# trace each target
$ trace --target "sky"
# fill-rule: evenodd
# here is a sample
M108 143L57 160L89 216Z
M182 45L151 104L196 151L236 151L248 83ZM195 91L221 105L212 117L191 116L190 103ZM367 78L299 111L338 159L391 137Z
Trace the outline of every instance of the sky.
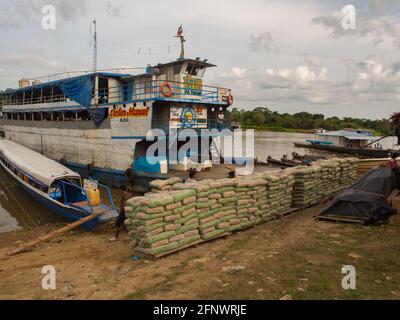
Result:
M246 109L257 107L267 107L275 111L293 113L304 111L332 116L380 119L400 110L400 0L331 1L259 0L204 0L200 1L116 0L1 0L0 8L0 89L15 88L19 78L33 78L61 72L77 70L88 70L92 68L92 51L91 22L96 18L98 29L98 68L138 67L176 60L179 54L178 41L174 36L179 25L183 25L186 41L186 57L207 59L219 67L208 70L205 76L204 84L231 88L234 98L234 107ZM44 5L54 5L56 21L54 31L42 27L43 16L42 9Z

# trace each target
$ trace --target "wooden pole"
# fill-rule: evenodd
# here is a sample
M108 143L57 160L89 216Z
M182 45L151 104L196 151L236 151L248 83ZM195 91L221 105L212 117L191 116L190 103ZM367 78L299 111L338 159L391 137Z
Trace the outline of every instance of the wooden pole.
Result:
M97 214L91 214L73 223L67 225L61 228L40 237L22 244L15 249L6 254L9 256L12 256L22 252L28 249L45 241L47 241L66 232L74 229L80 226L85 223L94 219L97 217Z

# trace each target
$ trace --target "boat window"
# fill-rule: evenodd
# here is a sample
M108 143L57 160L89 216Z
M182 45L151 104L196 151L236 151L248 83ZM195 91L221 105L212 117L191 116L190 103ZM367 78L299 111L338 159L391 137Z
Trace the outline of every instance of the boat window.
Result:
M197 64L190 63L187 68L186 71L188 75L197 76L200 68L200 66L196 65Z
M76 119L76 113L71 111L67 111L65 112L64 113L64 121L75 121Z
M33 115L33 120L36 121L40 121L41 119L41 113L39 112L34 112Z
M174 74L176 75L181 73L182 68L182 64L176 64L174 67Z
M92 120L91 119L90 113L86 110L82 111L81 110L78 114L78 120L88 121Z
M206 68L202 67L200 67L197 74L198 77L203 77L205 72Z
M98 86L98 103L101 104L107 104L108 102L109 95L108 78L105 78L99 77Z
M41 103L42 101L41 102L42 93L41 89L33 89L32 92L32 97L31 102L36 104L37 103Z

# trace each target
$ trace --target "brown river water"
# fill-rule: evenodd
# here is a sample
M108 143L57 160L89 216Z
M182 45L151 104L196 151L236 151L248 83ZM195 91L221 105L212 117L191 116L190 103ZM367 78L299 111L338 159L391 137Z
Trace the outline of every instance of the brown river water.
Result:
M0 167L0 233L23 229L32 229L39 225L50 223L55 225L63 221L33 199L11 178ZM309 149L297 148L292 144L295 142L303 142L307 139L314 139L313 135L309 134L293 133L255 132L255 155L260 161L265 161L269 155L276 159L280 159L283 154L287 154L291 159L291 155L294 151L300 154L315 155L327 155L327 152L320 151ZM380 141L384 148L391 149L396 140L396 137L390 137ZM119 190L114 189L112 192L115 204L118 205L120 194Z

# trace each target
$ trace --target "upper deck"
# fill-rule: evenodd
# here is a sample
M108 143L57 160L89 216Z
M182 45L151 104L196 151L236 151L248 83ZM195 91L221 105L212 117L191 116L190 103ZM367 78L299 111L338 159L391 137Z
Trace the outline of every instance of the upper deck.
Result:
M12 112L31 111L54 107L61 108L76 108L80 107L89 108L93 107L149 101L165 101L228 106L230 102L228 98L231 94L231 90L226 88L204 85L202 79L206 69L215 66L204 61L184 59L154 66L148 66L145 73L137 75L97 72L38 84L9 91L0 95L0 106L3 110Z

